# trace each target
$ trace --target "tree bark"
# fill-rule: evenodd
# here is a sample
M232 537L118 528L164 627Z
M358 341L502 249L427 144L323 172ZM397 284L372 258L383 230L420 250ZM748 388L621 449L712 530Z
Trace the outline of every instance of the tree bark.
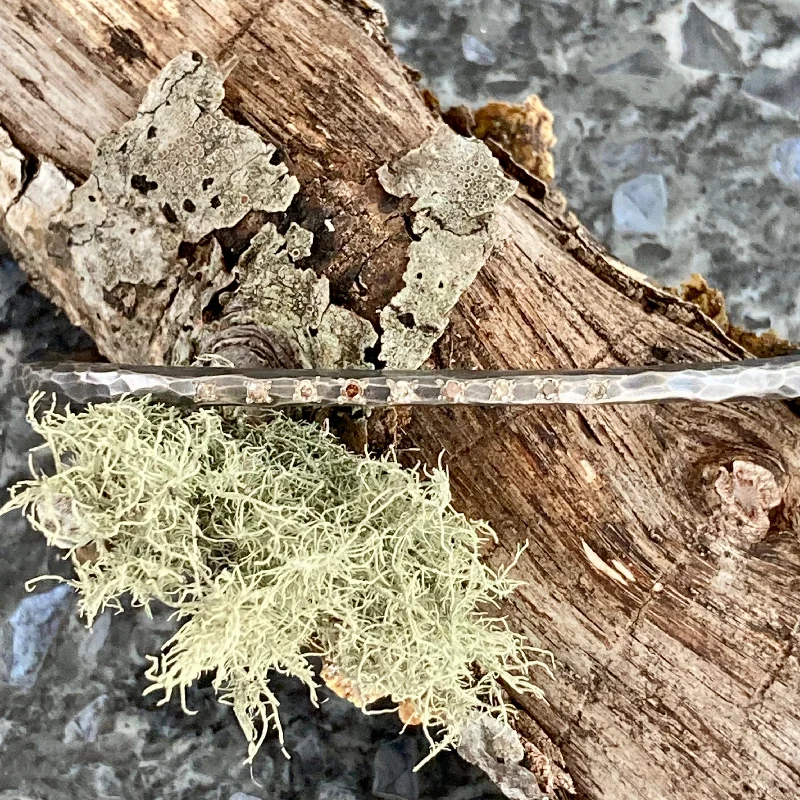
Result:
M488 410L460 408L417 411L403 423L403 442L431 464L444 449L459 510L492 522L500 542L486 558L504 564L525 539L530 543L515 573L527 583L504 609L514 628L555 655L555 679L544 683L548 703L515 696L531 769L561 752L579 797L595 800L647 799L738 800L800 797L800 714L797 703L800 558L797 536L800 495L800 421L787 403L764 403ZM277 146L302 186L289 215L318 234L310 265L330 278L332 299L371 320L401 287L408 249L407 205L383 192L375 176L379 166L420 145L439 123L381 33L382 14L366 0L9 0L1 13L0 121L28 160L21 186L5 187L2 229L35 283L93 335L111 361L166 359L157 316L140 318L148 345L136 351L80 300L68 263L50 260L40 237L60 196L89 175L95 141L133 116L149 79L179 52L196 48L220 63L238 58L226 84L225 111ZM572 215L561 213L530 183L502 208L499 221L504 240L459 302L430 362L439 368L579 368L734 359L747 354L698 309L646 283L603 251ZM29 192L49 169L49 183ZM333 219L334 233L324 231L325 217Z

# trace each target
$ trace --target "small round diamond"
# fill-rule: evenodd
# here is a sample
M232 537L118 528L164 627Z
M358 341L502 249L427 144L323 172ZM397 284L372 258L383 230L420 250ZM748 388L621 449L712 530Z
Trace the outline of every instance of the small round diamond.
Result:
M269 404L273 401L270 393L272 381L248 381L246 384L246 402L249 404Z
M490 400L493 402L506 403L514 401L514 394L516 385L516 381L512 379L495 379L492 384Z
M214 403L217 399L217 385L212 381L197 381L195 384L195 394L194 398L196 403Z
M316 379L296 379L294 383L293 402L306 403L318 402L320 398L317 391L317 383Z
M416 393L416 389L418 385L418 381L395 380L387 379L387 384L390 390L389 399L389 403L404 404L411 403L419 399Z

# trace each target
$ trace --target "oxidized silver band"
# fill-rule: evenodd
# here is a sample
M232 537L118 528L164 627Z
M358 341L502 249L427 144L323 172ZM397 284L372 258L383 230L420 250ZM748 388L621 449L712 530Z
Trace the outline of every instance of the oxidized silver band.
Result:
M18 376L25 392L52 391L76 403L111 401L127 396L151 396L165 402L198 405L247 405L275 407L306 404L381 407L400 405L591 405L615 403L644 403L673 401L716 402L746 399L790 399L800 397L800 353L776 358L717 363L570 371L375 371L241 370L230 368L184 367L143 367L79 363L20 365Z

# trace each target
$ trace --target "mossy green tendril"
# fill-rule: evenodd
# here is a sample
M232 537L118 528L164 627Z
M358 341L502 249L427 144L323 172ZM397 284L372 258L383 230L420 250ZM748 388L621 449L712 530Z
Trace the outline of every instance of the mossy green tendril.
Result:
M271 726L283 742L276 696L270 691L268 675L272 669L302 679L316 701L316 677L307 657L318 656L356 686L367 714L372 700L383 697L413 709L431 744L429 757L458 742L460 727L476 715L491 714L506 719L509 711L500 682L521 693L542 694L527 676L542 656L489 610L520 585L508 576L515 561L497 573L480 560L481 545L495 535L487 523L470 521L452 508L447 473L440 467L424 473L402 467L391 456L371 458L350 453L321 427L280 416L255 424L241 415L228 418L213 410L184 410L135 398L93 406L80 413L56 411L53 404L36 414L42 395L32 397L28 417L56 461L53 475L38 473L31 457L32 480L17 484L1 514L18 507L51 544L94 554L89 560L73 557L80 609L90 624L107 607L121 609L120 600L125 593L146 610L154 599L170 606L184 623L148 668L149 691L163 690L163 703L177 690L186 712L185 689L203 674L213 672L218 699L232 706L249 743L247 760L251 763Z

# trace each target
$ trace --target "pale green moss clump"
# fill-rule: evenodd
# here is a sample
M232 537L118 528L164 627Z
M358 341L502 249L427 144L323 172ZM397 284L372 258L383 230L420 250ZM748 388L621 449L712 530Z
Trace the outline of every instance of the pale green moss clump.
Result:
M280 416L259 425L240 416L229 420L213 410L182 411L177 408L131 399L61 415L51 407L35 418L33 412L41 395L31 401L30 419L56 460L56 472L18 485L4 510L22 507L49 542L93 557L74 559L81 609L90 623L107 606L117 607L126 592L142 607L156 599L173 607L184 623L147 670L152 690L181 693L203 673L215 671L214 685L222 702L231 703L248 741L251 761L272 724L281 732L276 699L268 687L270 669L299 677L316 697L315 676L306 657L317 655L352 687L351 695L366 700L389 697L425 728L434 753L458 741L460 727L476 715L491 714L504 718L509 710L501 694L501 680L519 692L540 692L527 678L536 653L487 610L519 584L487 567L479 557L480 544L495 534L484 522L471 522L451 508L447 474L439 468L426 476L402 467L389 458L372 459L352 454L319 427Z

